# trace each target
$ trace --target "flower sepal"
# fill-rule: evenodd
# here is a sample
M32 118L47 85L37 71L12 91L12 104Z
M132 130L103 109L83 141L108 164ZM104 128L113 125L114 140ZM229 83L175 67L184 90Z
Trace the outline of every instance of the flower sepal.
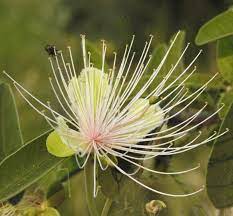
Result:
M52 131L47 138L46 142L46 146L49 153L57 157L67 157L71 156L75 154L75 151L67 145L63 143L60 137L56 131Z

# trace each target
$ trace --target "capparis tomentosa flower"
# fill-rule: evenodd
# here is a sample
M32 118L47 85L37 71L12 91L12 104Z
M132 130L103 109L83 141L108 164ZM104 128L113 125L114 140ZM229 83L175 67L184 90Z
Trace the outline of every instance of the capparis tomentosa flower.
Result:
M84 67L78 74L75 68L70 47L68 47L69 60L64 59L62 51L58 51L54 48L55 55L49 58L53 73L53 77L49 78L51 86L55 96L63 112L58 112L48 104L43 103L7 74L13 81L16 88L30 106L45 118L54 130L47 139L47 148L50 153L58 157L65 157L73 155L77 157L85 157L82 168L91 156L94 160L94 196L96 196L96 168L98 163L103 171L109 165L132 180L151 191L164 195L178 197L193 195L203 190L203 186L193 192L186 194L172 194L159 191L146 185L134 176L136 172L130 173L122 168L114 158L120 159L137 168L161 175L167 174L172 175L185 173L197 169L199 165L186 170L174 172L163 172L148 168L141 162L160 156L174 155L188 151L213 140L226 133L226 131L220 134L214 133L207 138L200 140L201 132L196 130L204 123L219 112L222 107L203 119L197 119L208 104L205 104L196 112L185 119L169 127L165 124L180 115L188 109L206 89L208 84L214 79L215 75L201 87L190 93L186 89L185 84L196 70L194 63L201 51L197 55L186 68L177 75L175 79L170 80L190 44L185 47L180 57L171 67L160 83L154 84L177 38L177 34L160 63L153 71L147 71L151 58L148 54L152 39L146 42L138 61L134 64L135 52L131 52L134 39L126 47L121 62L117 63L116 52L113 56L113 66L107 71L105 62L107 46L105 42L102 43L102 68L96 68L92 63L91 53L86 51L85 36L81 35ZM187 136L191 133L196 134L190 141L182 146L173 146L174 142ZM38 109L35 103L43 106L50 114Z

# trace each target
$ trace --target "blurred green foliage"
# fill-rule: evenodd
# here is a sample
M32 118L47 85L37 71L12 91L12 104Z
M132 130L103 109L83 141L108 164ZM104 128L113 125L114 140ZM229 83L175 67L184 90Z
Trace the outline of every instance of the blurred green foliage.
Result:
M2 161L12 153L19 149L23 144L23 140L20 127L19 122L18 114L14 98L13 93L9 85L3 83L1 84L0 85L0 120L1 124L0 131L1 136L0 139L1 146L0 144L0 163L1 165Z
M181 29L186 30L180 36L179 42L169 57L167 63L163 69L164 74L178 57L187 40L193 42L200 27L212 18L226 10L233 2L232 0L219 1L215 0L197 0L194 5L193 0L158 0L154 1L114 0L79 1L71 0L32 1L26 0L1 0L0 5L0 39L1 43L0 54L0 60L1 70L5 70L43 101L51 100L52 104L56 105L48 80L51 71L44 48L46 44L54 44L59 49L64 49L68 45L72 46L78 71L82 70L82 61L80 53L80 34L86 33L88 39L87 48L95 57L96 65L100 64L98 50L102 49L100 39L106 39L108 48L107 59L111 63L113 51L117 51L119 55L123 52L125 44L130 41L132 34L137 35L134 49L138 54L151 33L155 36L152 52L154 64L150 67L155 67L167 49L167 44L174 33ZM61 215L89 215L90 205L95 205L95 201L91 200L92 191L88 192L83 179L85 173L73 167L73 161L60 165L64 168L68 167L68 173L79 173L67 181L67 175L57 175L57 169L49 175L44 176L52 168L61 163L64 159L55 158L48 154L40 138L23 148L16 154L9 158L1 164L2 176L0 181L4 186L0 189L1 199L6 199L20 192L43 176L37 184L42 188L48 183L48 194L53 194L57 188L68 188L71 192L71 198L66 193L66 200L59 208ZM106 191L106 187L102 189L103 195L110 195L106 200L102 197L97 211L105 214L102 208L111 215L145 215L145 204L152 200L161 199L166 203L167 207L161 214L175 216L214 215L215 209L205 193L189 198L174 199L161 196L147 191L127 179L123 178L120 187L112 178L108 169L107 175L99 176L100 185L102 179L111 179L114 191L119 186L117 196L112 196L111 191ZM225 111L219 117L224 118L232 102L232 38L223 38L218 42L218 50L216 55L215 44L209 44L204 47L204 54L199 58L198 69L199 73L188 83L191 91L199 86L219 69L222 76L208 88L208 92L201 98L201 102L208 101L212 106L224 101L227 105ZM208 163L208 156L213 148L210 144L191 152L167 159L161 167L172 171L194 166L201 160L202 169L193 173L176 177L159 177L155 175L148 177L146 171L139 177L155 188L159 188L164 191L172 190L181 193L188 192L200 185L205 183L206 170ZM23 137L26 142L50 128L43 118L33 111L19 95L15 93ZM197 49L192 47L190 53L179 66L179 70L183 68L184 64L190 61ZM14 129L18 125L14 102L9 106L12 113L11 117L14 121ZM200 44L204 44L203 40L212 41L222 37L216 36L210 39L200 30L203 37L195 40ZM216 120L210 125L204 125L204 134L208 135L216 125ZM213 190L209 194L212 201L222 192ZM4 99L0 98L0 117L7 108L2 108ZM215 31L215 23L210 32L207 28L208 35L221 33ZM208 175L216 175L216 170L209 165L210 169ZM9 95L3 98L11 99L11 90L3 90ZM4 76L0 75L0 82L7 80ZM225 207L225 205L216 204L214 200L215 207ZM17 178L15 178L14 169L17 169ZM86 179L90 179L86 170L85 175ZM221 154L226 155L226 147ZM32 163L28 163L27 158L31 159ZM37 169L34 176L35 169L31 170L32 166ZM85 203L87 197L90 203ZM22 144L20 142L14 143L15 145ZM229 173L233 170L230 165ZM215 157L216 148L212 156ZM227 180L232 180L232 175ZM51 186L48 182L55 183Z
M50 71L50 67L46 60L47 55L44 51L44 46L49 43L62 44L65 39L66 41L64 27L65 29L68 12L62 6L60 0L54 0L41 4L40 0L30 1L24 0L20 1L14 0L10 1L4 0L0 2L0 38L1 42L0 59L1 70L5 70L12 75L19 81L23 83L28 88L33 90L33 92L40 92L39 97L48 99L51 92L49 90L47 83L48 83L48 75ZM47 129L47 125L41 117L37 115L21 100L17 99L22 129L24 139L27 140L31 139ZM29 122L36 121L39 123L34 127ZM6 77L2 77L3 80Z
M231 1L207 1L197 0L193 5L191 0L186 1L182 0L173 1L169 0L143 1L139 1L136 3L132 0L125 1L121 0L105 1L107 0L97 0L90 3L84 0L75 1L73 0L52 0L48 2L44 2L37 0L32 1L24 0L19 1L15 0L2 0L0 3L0 38L1 42L0 57L1 70L5 70L13 76L38 97L45 100L50 100L52 95L49 85L48 76L51 72L49 65L46 60L47 55L43 48L47 44L54 44L60 49L64 49L68 45L72 45L75 54L80 52L80 39L79 34L85 33L90 40L96 42L96 46L100 48L100 40L104 38L108 41L108 53L114 50L121 53L124 48L125 43L130 40L132 34L136 34L135 51L140 50L149 34L155 34L154 45L160 42L165 41L175 32L180 29L186 29L188 41L193 41L200 25L229 6ZM45 131L48 127L43 118L35 114L24 101L18 99L18 93L16 98L20 115L23 137L27 141ZM212 71L216 70L214 61L207 58L212 55L208 55L212 48L206 47L204 57L198 61L203 65L198 70L205 71L211 69ZM82 64L79 55L76 59L81 70ZM30 124L36 120L37 124Z

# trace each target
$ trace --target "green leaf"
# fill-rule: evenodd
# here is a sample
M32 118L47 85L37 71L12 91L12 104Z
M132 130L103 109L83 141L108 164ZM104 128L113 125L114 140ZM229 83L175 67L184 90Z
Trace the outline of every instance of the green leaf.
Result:
M185 84L187 87L198 88L199 88L206 84L213 76L213 74L205 73L195 73L187 80L186 80ZM223 78L219 75L218 75L207 85L207 89L210 90L215 90L224 89L225 87ZM176 79L177 77L178 76L172 75L168 78L170 79L166 82L170 83ZM161 81L162 78L163 80L163 76L159 75L154 79L157 79ZM148 76L144 76L142 79L142 82L145 82L148 78ZM179 79L177 82L173 84L173 86L177 86L180 82ZM188 75L184 75L182 79L181 80L185 79ZM155 85L154 86L155 88Z
M95 216L100 215L104 205L104 201L103 196L99 191L97 196L98 197L94 198L93 190L94 186L93 182L94 174L94 168L93 163L91 160L91 158L89 158L84 168L85 187L86 197L88 209L91 216Z
M85 186L86 194L87 204L89 211L90 215L93 216L97 216L99 215L95 200L94 196L93 195L93 186L94 188L93 181L93 174L94 170L92 161L89 158L84 168Z
M93 177L93 166L93 162L90 157L90 163L85 165L90 169L88 170L87 171L85 166L85 171L82 170L75 175L70 178L71 193L71 197L70 199L66 199L63 204L58 207L59 211L61 215L70 215L91 216L91 215L98 216L109 216L108 211L110 207L111 203L111 200L105 198L101 192L100 190L98 193L97 198L93 198ZM91 214L90 209L89 211L90 205L89 200L93 200L94 204L96 208L96 211ZM88 203L87 201L88 198Z
M205 73L194 73L185 83L186 86L190 87L199 88L209 81L213 76L213 74ZM223 89L224 87L224 85L223 81L224 81L220 75L218 75L208 84L207 89ZM175 79L175 77L174 77L171 79Z
M225 37L233 34L233 24L232 26L233 20L233 10L231 9L228 10L220 14L209 21L202 26L199 30L197 35L195 39L196 44L198 45L202 45Z
M168 73L172 66L176 66L175 65L180 57L184 48L185 39L185 35L186 35L184 31L180 31L178 36L177 36L176 40L167 57L165 62L160 71L158 74L159 75L155 80L152 85L157 85L161 82L163 77L168 74ZM184 67L183 63L183 59L181 59L181 60L174 71L172 75L174 77L175 77L183 71ZM170 41L170 46L175 37L177 33L174 35L173 35ZM168 83L173 80L169 79L167 83Z
M180 31L173 46L170 51L165 63L165 73L163 74L167 74L170 69L173 64L174 66L180 57L183 51L185 44L185 39L186 35L185 31ZM173 74L173 76L176 72L180 74L183 71L184 67L183 63L183 59L182 58L180 62L177 66ZM169 47L177 34L176 32L172 37L170 41Z
M174 66L177 62L180 57L182 52L184 48L185 41L185 37L186 33L184 31L180 31L173 46L172 47L167 57L165 62L160 71L158 74L161 77L165 76L168 73L172 66ZM163 44L157 48L157 54L155 49L155 55L157 55L156 59L155 58L153 64L155 63L156 68L161 61L165 54L167 50L167 47ZM184 66L183 63L183 59L182 59L176 68L172 75L175 76L176 73L180 74L183 70ZM177 34L176 32L171 38L169 45L169 47ZM157 79L156 80L159 84L161 80Z
M63 187L61 187L60 190L59 190L47 199L47 202L48 206L57 207L58 207L64 202L67 197L65 190L65 188Z
M161 215L173 216L190 215L190 205L187 198L182 198L182 203L180 199L170 198L166 196L161 196L144 188L131 180L124 177L123 178L120 183L120 189L118 193L116 198L114 198L112 205L109 211L109 215L114 216L120 216L124 215L131 216L139 216L146 215L146 204L152 200L160 200L164 202L168 207L168 208L161 212ZM142 179L137 179L153 188L163 191L168 191L173 190L181 192L179 193L184 193L180 187L170 176L159 176L151 175Z
M233 117L233 102L230 108L221 125L220 131L223 131L229 128L229 132L215 141L209 162L208 166L207 179L207 191L210 199L214 205L214 206L218 208L222 208L230 206L233 204L233 147L233 123L232 125Z
M217 61L219 70L221 73L224 79L232 84L233 82L233 36L232 36L230 37L229 37L219 40L217 44Z
M153 51L151 60L146 69L145 74L140 80L133 93L131 94L134 95L135 95L147 81L152 74L155 69L157 68L165 54L167 50L167 46L164 42L163 44L159 44ZM162 80L164 75L161 75L160 77L160 72L159 74L151 86L150 85L148 90L149 90L155 86Z
M60 137L57 133L56 131L52 131L54 132L50 133L46 141L46 144L48 152L55 156L60 157L67 157L75 154L75 152L73 150L63 143Z
M185 39L185 35L186 35L184 31L180 31L173 46L170 51L165 61L158 74L154 80L148 88L148 92L150 92L150 90L155 88L163 79L167 74L171 68L173 66L176 64L184 48ZM167 51L167 46L164 42L163 44L159 44L154 50L152 54L152 58L145 73L144 77L140 80L133 93L131 94L133 95L141 89L142 85L144 85L148 80L150 76L153 72L159 65ZM183 63L183 59L182 58L180 62L176 67L176 68L173 73L172 76L175 77L182 72L184 67ZM171 37L170 43L170 45L177 34L177 33ZM172 81L172 80L171 76L168 81L167 80L167 84Z
M98 176L98 182L101 187L102 188L100 188L103 194L107 197L113 199L118 193L118 185L114 177L112 172L116 171L109 167L109 168L104 171L100 170L99 169Z
M66 160L62 162L58 165L58 166L42 178L36 183L42 190L47 192L46 196L50 199L53 195L61 190L65 190L68 195L70 194L70 179L73 174L75 174L80 171L80 170L77 164L75 157L70 157Z
M152 53L152 57L150 62L146 70L145 74L152 74L153 70L157 68L162 59L166 53L167 49L167 45L164 43L162 43L155 47L155 48Z
M47 132L42 135L36 138L28 143L9 157L5 160L4 160L0 166L0 186L1 184L0 191L0 202L10 198L18 193L22 191L33 183L40 179L43 176L56 167L56 166L66 159L62 158L55 157L48 153L45 143L47 137L49 133Z
M102 67L102 62L103 58L102 55L102 51L101 51L102 49L101 44L99 47L98 45L99 49L97 48L96 44L95 44L88 40L86 40L86 48L87 52L90 52L91 54L91 63L93 63L95 68L101 69ZM106 62L106 60L104 66L105 70L105 73L107 73L107 69L109 68Z
M229 110L230 107L232 102L233 96L233 91L228 91L223 93L222 94L218 102L218 105L219 107L223 105L221 104L224 104L224 107L220 110L219 114L218 112L220 118L223 119L224 119L225 116Z
M1 84L0 85L0 163L8 156L19 148L23 145L23 142L20 128L18 115L14 98L12 91L9 85L3 83Z

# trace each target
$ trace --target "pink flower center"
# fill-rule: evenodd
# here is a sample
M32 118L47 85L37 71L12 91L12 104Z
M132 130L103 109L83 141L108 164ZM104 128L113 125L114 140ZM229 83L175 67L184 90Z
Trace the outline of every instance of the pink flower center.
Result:
M100 133L98 132L93 132L95 133L91 133L89 137L89 141L91 142L95 142L96 146L97 145L102 143L102 138Z

